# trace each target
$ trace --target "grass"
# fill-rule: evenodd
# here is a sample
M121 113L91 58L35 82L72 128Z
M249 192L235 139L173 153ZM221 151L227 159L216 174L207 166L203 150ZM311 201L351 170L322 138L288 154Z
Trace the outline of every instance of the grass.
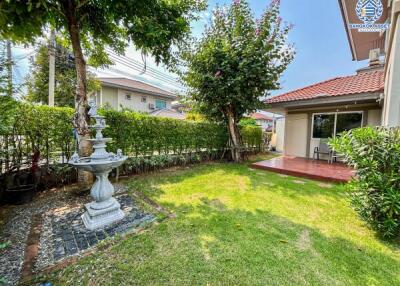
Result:
M314 181L290 177L282 177L274 173L252 170L245 164L209 164L172 172L168 172L131 179L128 183L132 191L143 193L176 214L176 218L168 219L140 234L118 242L110 248L102 250L52 275L49 279L56 285L276 285L400 285L400 253L398 244L381 241L363 223L349 206L342 185L326 186Z

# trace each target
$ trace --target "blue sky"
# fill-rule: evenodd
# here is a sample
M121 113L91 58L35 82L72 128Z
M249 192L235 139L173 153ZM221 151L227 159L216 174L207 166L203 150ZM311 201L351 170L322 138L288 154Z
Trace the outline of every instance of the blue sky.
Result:
M353 62L345 30L337 0L281 0L281 15L284 21L294 24L294 28L289 35L289 41L295 44L296 54L295 59L282 76L281 81L281 90L273 92L274 95L305 86L337 76L353 74L359 68L365 66L366 62ZM123 66L118 65L109 70L100 71L99 75L106 76L129 76L167 89L172 87L153 78L148 74L142 74ZM218 5L230 4L232 0L209 0L209 7L207 12L203 12L200 20L192 25L194 35L200 36L205 24L210 21L211 11ZM271 0L249 0L250 5L257 18L262 12L269 4ZM148 66L155 68L164 73L168 73L166 68L156 65L150 57L147 61ZM130 48L126 55L137 60L141 60L140 53ZM27 71L27 62L19 62L18 73L23 76ZM15 50L17 55L22 51Z
M353 74L355 70L366 65L366 62L353 62L342 18L337 0L281 0L281 15L284 21L294 24L294 28L289 35L289 41L295 44L296 54L294 61L288 68L281 79L281 90L272 93L277 94L305 86L334 77L344 75ZM267 0L250 0L249 3L257 18L271 1ZM209 3L209 10L217 5L230 4L231 0L211 0ZM194 31L198 33L202 30L203 24L197 23L194 27Z

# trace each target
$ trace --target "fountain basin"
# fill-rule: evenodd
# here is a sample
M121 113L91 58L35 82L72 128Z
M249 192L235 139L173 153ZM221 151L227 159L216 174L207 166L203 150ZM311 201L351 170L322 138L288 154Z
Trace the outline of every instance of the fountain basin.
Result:
M122 157L114 159L115 158L106 159L108 158L96 160L90 157L83 157L78 159L77 161L69 162L69 164L79 169L93 173L110 172L111 170L120 166L126 161L128 157L126 156L122 156Z

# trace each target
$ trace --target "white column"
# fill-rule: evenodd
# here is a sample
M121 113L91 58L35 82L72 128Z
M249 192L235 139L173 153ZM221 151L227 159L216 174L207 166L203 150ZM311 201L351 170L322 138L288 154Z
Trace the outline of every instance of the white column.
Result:
M383 124L386 126L400 126L400 60L400 32L398 28L394 32L390 56L388 64L388 72L386 76L386 86L385 95L384 120ZM397 23L393 22L392 25L396 27L400 27L400 17L397 17Z

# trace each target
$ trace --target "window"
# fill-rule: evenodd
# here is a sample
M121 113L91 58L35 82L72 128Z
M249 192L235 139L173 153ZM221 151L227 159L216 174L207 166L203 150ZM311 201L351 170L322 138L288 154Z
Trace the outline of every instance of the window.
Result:
M358 128L362 126L362 113L338 113L337 116L336 130L336 134L356 128Z
M142 103L146 103L147 101L147 97L146 96L142 96L141 99L141 101Z
M156 109L166 109L166 101L157 99L155 101L155 105Z
M313 126L313 138L326 138L333 137L334 135L334 130L335 114L316 114L318 115L314 115Z
M127 100L131 100L131 94L130 93L126 93L125 98Z
M362 127L362 120L363 116L362 112L340 112L336 113L331 113L313 114L313 121L312 138L328 138L333 137L342 132L356 128Z

